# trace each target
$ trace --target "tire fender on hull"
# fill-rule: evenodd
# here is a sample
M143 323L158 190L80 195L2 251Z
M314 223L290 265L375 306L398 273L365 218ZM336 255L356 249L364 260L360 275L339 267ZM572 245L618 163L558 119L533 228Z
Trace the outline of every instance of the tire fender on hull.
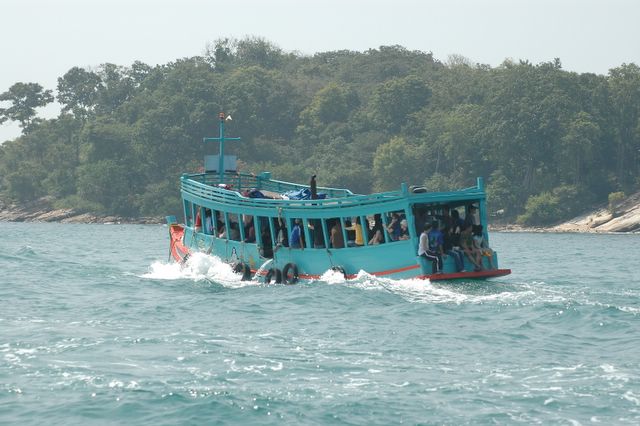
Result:
M267 284L271 283L273 279L277 285L282 283L282 273L279 269L275 268L270 268L267 273L265 277L265 283Z
M237 273L241 274L241 280L244 281L250 281L252 278L251 270L248 264L240 262L235 264L234 269L233 269L235 273Z
M297 265L294 263L287 263L284 267L282 273L282 277L284 284L296 284L299 279L299 273Z

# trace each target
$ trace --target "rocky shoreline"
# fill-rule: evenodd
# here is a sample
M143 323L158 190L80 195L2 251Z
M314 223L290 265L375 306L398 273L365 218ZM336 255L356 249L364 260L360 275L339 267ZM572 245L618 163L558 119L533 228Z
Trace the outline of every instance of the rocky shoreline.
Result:
M164 223L164 219L160 217L138 217L134 218L119 216L103 216L79 212L72 209L55 209L52 204L52 199L46 197L38 200L21 205L12 204L8 205L0 201L0 222L44 222L98 224L160 224Z
M614 210L613 214L605 206L590 213L582 215L568 221L550 227L528 227L507 223L490 223L489 228L490 232L543 232L566 233L640 233L640 192L629 197ZM43 222L76 223L125 224L164 224L164 217L143 217L103 216L78 212L72 209L55 209L51 198L46 197L23 205L6 205L0 199L0 221L11 222Z

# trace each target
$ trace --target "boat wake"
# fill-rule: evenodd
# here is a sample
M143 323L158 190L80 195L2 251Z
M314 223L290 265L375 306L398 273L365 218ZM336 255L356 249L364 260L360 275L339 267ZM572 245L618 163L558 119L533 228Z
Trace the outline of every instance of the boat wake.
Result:
M241 281L241 276L233 271L232 266L224 262L218 257L196 252L190 256L184 264L172 262L167 263L158 261L151 264L147 273L140 275L140 278L162 280L179 280L183 279L195 281L195 282L206 281L219 284L225 287L232 288L244 287L250 285L257 285L258 281Z
M340 285L370 291L381 291L394 294L412 303L449 303L458 304L495 302L508 304L525 302L525 300L534 297L534 290L528 286L506 285L494 282L454 283L434 283L421 279L393 279L375 276L361 270L354 279L345 279L342 273L328 269L320 278L305 282L309 284ZM232 266L215 256L194 252L183 265L173 262L168 263L157 261L151 264L147 273L140 275L140 278L160 280L190 280L196 282L205 281L228 288L238 288L265 284L258 277L250 281L242 281L240 275L233 272ZM262 264L261 269L269 267Z

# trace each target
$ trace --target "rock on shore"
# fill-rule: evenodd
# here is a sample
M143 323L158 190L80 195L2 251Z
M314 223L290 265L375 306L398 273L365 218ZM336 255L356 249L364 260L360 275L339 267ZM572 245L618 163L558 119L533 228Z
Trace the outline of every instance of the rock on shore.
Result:
M119 216L102 216L78 212L72 209L55 209L52 204L52 199L47 196L38 200L21 205L7 205L0 201L0 221L21 222L48 222L71 223L101 223L105 224L112 223L147 224L159 224L164 222L162 218L158 217L151 217L131 218Z
M614 232L629 233L640 233L640 192L628 197L625 201L618 205L613 213L609 209L605 207L595 210L554 226L547 227L533 228L523 227L516 225L492 226L491 230L511 232L525 231L532 232L568 232L591 233L610 233Z

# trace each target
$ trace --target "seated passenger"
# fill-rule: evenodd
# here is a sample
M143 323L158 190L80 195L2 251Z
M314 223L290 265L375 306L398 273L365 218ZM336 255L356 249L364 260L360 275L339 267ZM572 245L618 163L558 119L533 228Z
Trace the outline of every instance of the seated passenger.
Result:
M375 245L384 243L384 237L381 230L377 229L368 243L370 245Z
M473 240L472 230L472 226L464 224L460 237L460 241L461 247L469 260L474 266L474 271L479 271L483 269L481 261L481 255L479 251L475 247Z
M381 244L385 242L383 231L384 229L381 217L381 214L374 214L374 222L373 226L369 231L369 235L370 241L374 240L378 241L372 244ZM377 235L379 232L380 236Z
M331 228L330 236L330 240L332 248L336 249L345 247L343 235L340 220L338 220Z
M406 219L402 219L400 222L400 234L398 240L408 240L410 237L408 229L408 223Z
M303 243L302 228L300 223L300 219L295 219L293 227L291 233L289 237L289 247L293 249L298 249L303 248Z
M477 224L477 220L475 216L477 212L477 208L476 206L472 204L467 207L466 216L465 214L464 224L467 225L475 225Z
M273 249L271 235L270 231L268 227L263 227L261 230L261 240L262 244L259 251L260 255L265 258L273 258Z
M398 214L399 213L393 212L391 216L391 220L387 228L391 241L396 241L399 239L400 235L400 218Z
M438 274L442 272L442 256L441 251L442 247L438 240L438 231L433 234L432 224L426 223L419 239L418 256L423 257L432 263L432 274Z
M240 239L240 233L239 226L237 222L232 222L230 223L230 227L229 238L232 240L239 241Z
M204 229L204 233L210 235L214 234L213 223L211 211L207 209L205 215Z
M484 239L483 234L483 225L476 225L472 227L473 239L474 246L480 253L482 257L487 257L489 263L490 269L495 269L493 262L493 249L489 248Z
M245 236L244 242L251 243L255 243L256 239L254 222L253 220L253 216L245 215L243 218L244 237Z
M443 246L445 255L453 257L457 272L466 272L464 269L464 251L460 247L460 236L453 231L455 230L451 227L449 227L444 229L444 244Z
M364 244L363 232L360 217L357 216L354 224L344 229L356 232L355 233L355 238L353 242L349 241L348 244L350 247L355 246L363 246Z
M194 227L195 232L201 232L202 228L202 223L200 213L200 208L198 208L196 215Z

